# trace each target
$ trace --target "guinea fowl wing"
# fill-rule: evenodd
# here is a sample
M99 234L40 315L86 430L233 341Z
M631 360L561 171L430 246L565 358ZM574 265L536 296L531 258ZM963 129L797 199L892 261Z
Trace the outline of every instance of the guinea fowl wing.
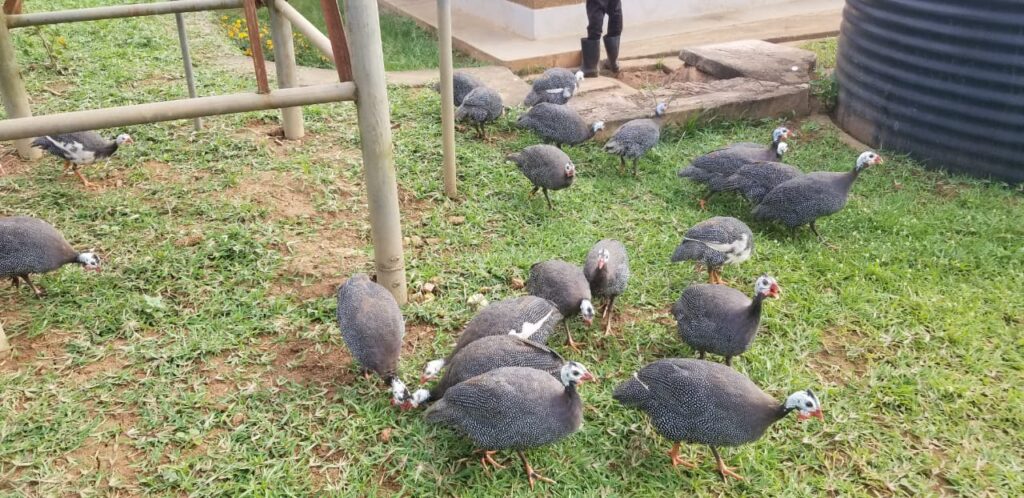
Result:
M781 183L765 195L761 202L751 211L756 218L781 220L788 226L797 226L808 223L820 217L835 213L842 209L846 204L848 191L837 188L836 182L841 180L842 173L822 172L813 172Z

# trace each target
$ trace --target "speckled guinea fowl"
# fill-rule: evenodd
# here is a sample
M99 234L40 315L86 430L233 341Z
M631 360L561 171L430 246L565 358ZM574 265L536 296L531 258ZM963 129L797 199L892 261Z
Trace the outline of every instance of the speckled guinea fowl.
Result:
M454 104L456 107L460 106L467 95L474 89L485 85L482 81L476 77L464 71L455 71L453 74L453 86ZM440 83L436 82L432 87L435 91L440 92Z
M553 142L559 149L563 144L576 145L590 139L600 130L604 128L604 123L600 121L588 125L576 111L567 106L547 103L541 103L534 106L527 112L520 116L517 122L519 126L531 129L546 141Z
M702 360L673 358L656 361L645 366L614 390L613 397L625 406L638 408L648 414L657 432L675 444L669 454L673 466L681 464L690 468L697 468L695 464L683 460L679 455L680 442L709 445L723 480L728 476L743 479L726 466L716 448L738 446L755 441L763 435L767 428L793 411L797 411L799 421L813 416L823 420L820 402L810 389L793 393L782 404L765 393L746 377L727 366Z
M761 161L780 161L789 146L781 140L792 136L791 131L784 127L780 127L773 130L771 143L766 149L763 145L745 142L733 144L696 158L689 166L679 171L678 176L708 185L708 192L699 200L700 208L705 208L708 200L717 192L722 190L722 181L750 162Z
M486 138L485 124L498 119L504 111L501 95L496 91L485 86L479 86L471 91L464 99L462 103L455 112L455 120L471 122L476 127L480 138Z
M778 297L780 289L774 278L762 274L755 282L753 299L749 298L739 291L722 285L694 284L685 289L671 311L677 322L678 332L681 340L696 350L702 360L706 352L724 356L726 365L731 365L732 357L741 355L748 349L758 330L761 317L763 300L767 297Z
M467 345L451 357L444 374L431 390L421 389L412 394L413 405L417 406L425 402L441 398L448 388L468 379L495 369L505 367L526 367L538 369L549 373L557 378L565 361L563 357L544 345L508 334L483 337Z
M551 260L534 264L531 268L526 287L528 292L532 295L547 299L554 303L564 318L569 318L579 314L587 327L591 324L595 314L592 302L592 296L589 283L584 274L583 269L576 265L560 260ZM565 322L568 346L578 351L578 345L572 338L568 323Z
M613 307L616 298L626 290L630 274L628 255L624 246L621 242L613 239L603 239L595 244L588 253L584 265L584 275L589 283L592 296L605 299L602 314L602 319L605 325L605 333L609 334L613 318Z
M755 205L761 202L766 194L777 186L784 182L800 176L804 174L794 166L777 162L759 161L750 163L740 168L737 172L723 180L714 182L716 186L711 188L720 191L731 191L738 192Z
M43 150L64 160L64 173L73 172L86 187L94 186L81 174L79 167L92 164L96 161L111 157L122 145L134 143L132 137L127 134L120 134L113 140L107 140L94 131L85 131L65 134L38 137L32 142L32 146Z
M421 383L434 378L449 360L462 349L473 342L488 336L514 334L518 337L542 344L546 343L548 338L563 317L554 303L541 297L528 295L519 297L506 299L489 304L470 320L460 335L454 348L447 358L429 361L421 377Z
M749 227L741 221L732 217L714 217L694 225L687 231L671 258L672 262L691 260L708 268L710 282L714 284L723 283L720 274L721 268L725 265L737 265L749 259L754 249L753 234Z
M528 146L519 153L507 155L506 159L515 163L520 171L527 177L534 186L530 194L531 198L538 190L542 190L548 205L549 209L553 209L548 192L550 190L561 190L571 186L575 178L575 166L567 154L553 146L544 144Z
M654 119L647 118L631 120L622 125L604 145L602 150L620 157L620 168L624 173L626 166L625 162L627 158L633 161L633 175L636 176L639 158L645 154L656 145L660 137L661 124L658 120L664 115L667 107L666 103L658 103L654 111Z
M47 222L36 218L24 216L0 217L0 279L10 278L16 288L22 280L31 288L38 298L45 293L30 280L30 275L51 272L71 263L80 264L85 270L99 271L100 261L96 255L90 252L80 253L73 249L60 232Z
M808 224L815 235L821 239L815 224L817 219L836 213L845 207L851 187L862 171L873 165L882 164L883 158L871 150L860 154L853 169L847 173L835 172L814 172L805 174L784 182L772 189L752 211L755 218L779 221L792 229Z
M552 68L547 70L533 81L531 89L524 99L524 106L530 107L540 103L549 103L562 106L568 102L578 89L580 84L583 80L583 75L582 71L573 72L563 68Z
M555 442L573 434L582 424L582 403L575 385L594 378L586 368L576 362L570 362L561 367L560 380L543 371L525 367L504 367L489 371L460 383L448 389L443 397L430 406L424 414L426 421L448 426L470 438L477 447L485 451L481 462L485 467L489 463L497 467L502 467L490 457L499 450L515 450L522 460L532 489L535 479L553 482L537 473L529 464L523 451Z

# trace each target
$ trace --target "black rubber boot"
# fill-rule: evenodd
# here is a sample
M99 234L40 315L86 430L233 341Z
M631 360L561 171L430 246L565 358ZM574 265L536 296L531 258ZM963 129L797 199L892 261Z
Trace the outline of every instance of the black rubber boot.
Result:
M583 62L581 70L586 78L593 78L599 76L598 64L600 59L600 40L591 40L587 38L582 38L581 41L582 56Z
M619 67L617 62L619 51L620 36L604 36L604 42L607 58L604 64L604 67L614 73L619 73Z

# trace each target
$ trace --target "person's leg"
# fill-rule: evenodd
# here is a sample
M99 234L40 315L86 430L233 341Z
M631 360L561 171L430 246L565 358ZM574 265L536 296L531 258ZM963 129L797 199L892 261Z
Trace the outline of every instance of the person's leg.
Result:
M623 21L621 5L621 0L607 0L608 30L604 38L604 43L607 56L605 67L614 73L619 72L619 67L617 61L619 53L620 37L623 26Z
M605 10L604 4L608 0L586 0L586 10L588 19L587 34L587 39L600 41L604 26Z
M581 43L582 57L583 63L581 69L585 77L597 77L599 74L598 65L600 58L600 45L601 35L603 31L605 12L604 4L608 0L587 0L586 7L588 17L587 38L582 38Z

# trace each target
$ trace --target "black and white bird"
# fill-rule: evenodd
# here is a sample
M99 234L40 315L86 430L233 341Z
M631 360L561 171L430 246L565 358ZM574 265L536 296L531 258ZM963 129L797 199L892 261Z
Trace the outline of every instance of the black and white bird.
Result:
M753 299L749 298L738 290L721 285L694 284L685 289L671 310L677 322L678 332L682 341L696 350L702 360L707 352L725 357L725 365L731 365L732 358L740 355L748 349L758 331L764 299L768 297L779 298L780 287L774 278L763 274L755 282Z
M603 239L595 244L587 254L584 266L584 275L589 283L592 296L604 299L602 316L605 326L605 334L610 333L611 326L613 319L613 308L616 298L626 290L630 276L629 261L625 246L620 242L613 239Z
M654 111L654 118L634 119L623 124L605 144L603 150L620 158L620 169L625 173L627 157L633 161L633 176L637 175L638 160L658 143L660 136L661 125L659 121L664 115L668 105L664 103L658 103Z
M462 71L455 71L453 74L453 87L454 105L457 107L461 105L465 97L474 89L480 86L485 86L481 80L469 73ZM436 82L432 87L435 91L440 92L440 82Z
M100 260L93 252L79 252L73 249L60 232L47 222L36 218L23 216L0 217L0 279L10 278L16 288L22 280L31 288L37 297L42 297L45 292L31 282L30 275L46 273L56 270L67 264L77 264L90 271L100 271Z
M728 476L738 479L743 478L726 466L716 448L738 446L758 440L771 425L795 411L799 421L814 417L824 420L821 405L813 390L796 391L780 403L760 389L744 375L725 365L694 359L672 359L659 360L648 364L615 389L612 397L625 406L639 409L647 413L656 431L667 439L675 443L669 453L673 467L680 464L693 469L698 466L681 458L678 451L682 442L708 445L716 459L718 470L723 480Z
M561 68L552 68L547 70L533 81L531 90L524 99L524 106L530 107L543 102L559 105L563 105L567 103L579 88L584 78L582 70L574 72Z
M97 161L110 158L120 146L135 143L129 134L120 134L113 140L106 140L94 131L85 131L72 133L39 137L32 142L33 146L41 149L64 160L64 173L73 172L87 188L93 186L81 173L79 167L92 164Z
M470 91L456 110L455 115L456 120L471 122L477 129L479 138L486 138L485 124L496 120L505 112L501 96L497 91L485 86L479 86Z
M574 183L576 171L575 166L567 154L561 150L553 146L545 144L527 146L522 152L507 155L506 159L515 163L520 171L527 177L534 186L530 194L531 198L538 190L542 190L548 205L549 209L554 209L548 194L549 190L559 190L567 188Z
M689 166L679 171L678 176L708 185L708 192L698 201L701 209L705 208L708 200L717 192L722 190L721 182L750 162L759 161L780 161L789 148L783 140L792 136L792 132L788 128L780 127L773 131L771 144L766 148L760 144L747 142L735 143L696 158Z
M532 489L536 480L554 482L535 471L526 458L524 450L554 443L574 433L582 424L582 402L576 389L576 385L595 378L584 366L571 361L562 367L559 380L545 371L524 367L505 367L492 370L448 388L443 397L431 405L423 414L428 422L447 426L467 436L484 454L480 462L486 467L489 463L497 468L504 467L493 460L492 455L501 450L515 450L523 462Z
M715 284L724 283L719 273L724 265L737 265L746 261L751 257L754 247L752 231L744 222L732 217L714 217L697 224L687 230L682 241L671 257L672 262L691 260L708 269L710 283Z
M761 202L766 194L782 183L802 175L801 171L793 166L778 162L758 161L746 164L735 173L721 181L715 181L716 186L711 189L726 192L738 192L751 203L755 205Z
M541 103L534 106L518 118L517 124L521 127L531 129L546 141L555 143L559 149L563 144L574 145L582 143L591 138L599 131L604 129L604 124L601 120L588 125L577 112L568 106L545 103Z
M532 295L547 299L554 303L563 317L568 318L579 315L587 326L591 325L595 314L590 287L582 268L576 265L560 260L549 260L532 265L526 285L527 291ZM568 345L573 349L579 351L578 344L573 339L567 322L563 322L566 328Z

